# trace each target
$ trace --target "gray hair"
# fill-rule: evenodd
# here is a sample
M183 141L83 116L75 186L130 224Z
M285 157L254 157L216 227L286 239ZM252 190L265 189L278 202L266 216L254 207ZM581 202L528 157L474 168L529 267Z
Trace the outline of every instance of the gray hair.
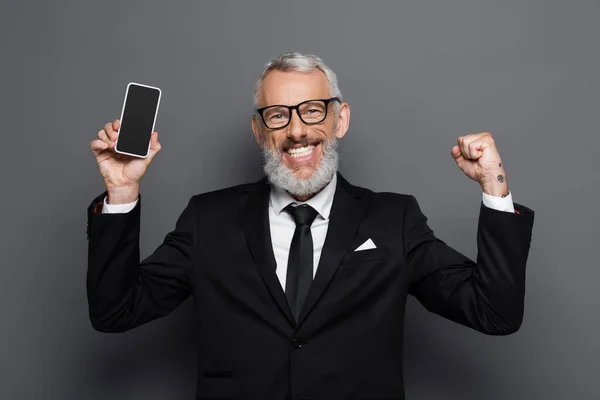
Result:
M260 88L264 80L268 73L275 70L283 72L311 72L317 69L324 73L329 84L330 97L339 97L341 102L342 96L339 88L336 74L324 63L322 59L315 55L309 54L304 54L296 52L288 52L280 55L266 64L263 71L256 81L254 88L254 100L253 104L254 108L258 108L258 97ZM336 114L339 107L339 103L335 103Z

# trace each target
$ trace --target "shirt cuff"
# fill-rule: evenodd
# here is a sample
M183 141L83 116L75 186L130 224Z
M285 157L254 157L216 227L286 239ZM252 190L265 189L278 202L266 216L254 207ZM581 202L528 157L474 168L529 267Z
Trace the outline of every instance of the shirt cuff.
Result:
M496 209L494 210L509 212L514 213L516 212L512 198L512 194L509 189L509 194L505 197L501 197L497 196L489 195L483 192L482 193L483 199L483 204L489 208Z
M134 209L138 201L138 200L133 201L135 202L120 204L107 204L107 197L105 197L102 207L102 214L106 214L127 213Z

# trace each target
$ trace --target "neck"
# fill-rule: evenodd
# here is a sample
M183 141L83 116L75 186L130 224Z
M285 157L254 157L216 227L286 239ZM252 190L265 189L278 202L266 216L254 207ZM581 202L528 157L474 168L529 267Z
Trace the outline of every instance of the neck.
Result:
M297 195L293 194L288 191L291 197L300 202L304 202L310 199L315 196L319 193L326 187L331 183L331 179L328 183L316 192L311 194L305 195Z
M316 194L320 192L319 190L319 192L312 194L299 196L292 194L288 192L294 199L300 202L304 202L315 196Z
M332 178L325 184L319 189L313 193L307 194L295 194L286 189L286 192L295 200L301 202L305 202L318 194L322 191L329 185L332 183L333 178Z

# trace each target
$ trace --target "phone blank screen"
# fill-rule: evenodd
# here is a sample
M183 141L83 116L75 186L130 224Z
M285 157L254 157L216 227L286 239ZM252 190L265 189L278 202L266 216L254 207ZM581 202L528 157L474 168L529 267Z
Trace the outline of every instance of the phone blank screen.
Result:
M117 147L118 151L144 156L147 154L150 139L154 124L160 94L159 90L131 84L129 87L125 104L119 132Z

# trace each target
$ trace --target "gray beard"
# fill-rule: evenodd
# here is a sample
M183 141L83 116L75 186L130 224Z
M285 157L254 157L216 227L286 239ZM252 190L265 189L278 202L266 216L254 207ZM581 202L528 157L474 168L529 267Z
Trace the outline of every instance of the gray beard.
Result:
M282 188L288 192L293 196L303 196L314 195L320 191L332 180L338 169L339 161L338 145L337 138L334 136L332 140L322 142L322 157L317 168L309 178L305 179L301 179L296 176L293 171L283 164L281 152L263 147L262 152L262 161L264 171L270 183Z

